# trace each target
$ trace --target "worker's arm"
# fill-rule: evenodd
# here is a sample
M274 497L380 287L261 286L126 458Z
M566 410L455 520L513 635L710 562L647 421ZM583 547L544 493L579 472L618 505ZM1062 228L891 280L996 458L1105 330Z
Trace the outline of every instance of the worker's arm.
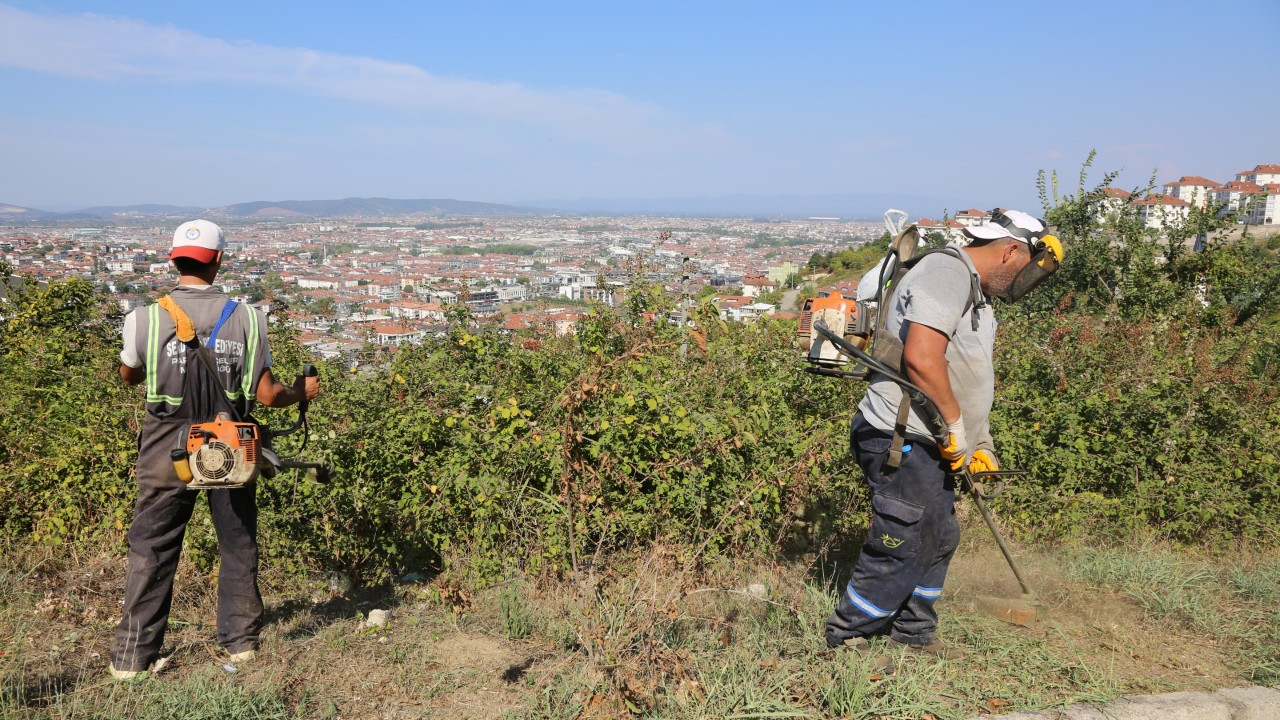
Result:
M949 342L948 336L930 326L910 322L904 346L903 361L908 380L922 389L933 402L949 425L961 418L961 409L951 387L945 355Z
M313 400L319 395L319 378L315 376L309 377L298 377L297 381L291 386L284 385L275 378L269 367L262 371L257 387L256 396L257 403L267 407L278 408L288 407L304 400Z
M122 363L119 369L119 374L125 384L129 386L135 386L141 383L145 378L145 373L142 367L133 367Z
M138 311L135 310L126 315L122 330L122 351L120 355L121 363L119 374L125 384L129 386L135 386L141 383L145 378L145 373L143 361L138 352L136 345L136 327Z

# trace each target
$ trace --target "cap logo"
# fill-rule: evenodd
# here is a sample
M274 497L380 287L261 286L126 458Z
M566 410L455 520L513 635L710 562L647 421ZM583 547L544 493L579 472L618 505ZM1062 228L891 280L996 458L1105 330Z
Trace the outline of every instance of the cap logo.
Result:
M186 230L185 235L187 239L191 240L195 240L199 238L201 234L200 228L195 227L191 227Z

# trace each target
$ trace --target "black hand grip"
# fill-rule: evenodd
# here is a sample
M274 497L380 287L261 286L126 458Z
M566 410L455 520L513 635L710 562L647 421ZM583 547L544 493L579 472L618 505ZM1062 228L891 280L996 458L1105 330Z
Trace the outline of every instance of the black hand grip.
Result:
M316 377L318 374L317 367L313 364L307 363L303 365L301 377ZM299 402L299 415L304 417L309 408L309 401L305 398Z

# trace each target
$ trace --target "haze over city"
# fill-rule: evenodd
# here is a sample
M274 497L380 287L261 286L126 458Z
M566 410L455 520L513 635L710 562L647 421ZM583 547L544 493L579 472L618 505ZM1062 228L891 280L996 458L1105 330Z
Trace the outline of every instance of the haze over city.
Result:
M1034 175L1040 167L1074 175L1091 148L1098 148L1097 170L1123 170L1116 184L1127 188L1194 174L1225 181L1246 166L1280 157L1280 140L1267 131L1280 106L1269 79L1280 53L1269 34L1280 24L1280 6L1257 0L1217 13L1187 2L1150 6L1076 2L1067 10L1026 5L928 3L896 6L824 3L782 7L759 3L529 6L517 3L428 5L316 3L302 10L235 2L203 5L146 2L105 13L97 2L17 2L0 5L0 82L5 100L0 117L0 202L56 211L98 205L157 203L210 207L246 201L350 197L452 198L581 211L699 212L875 214L893 204L923 215L976 206L1036 206Z

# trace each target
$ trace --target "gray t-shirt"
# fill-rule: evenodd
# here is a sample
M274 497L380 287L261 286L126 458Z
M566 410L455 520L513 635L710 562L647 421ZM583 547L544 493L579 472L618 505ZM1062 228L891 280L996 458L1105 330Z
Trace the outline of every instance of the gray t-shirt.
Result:
M989 416L994 394L993 343L997 324L990 307L980 292L977 304L965 311L973 289L972 276L977 273L967 254L961 251L961 259L949 254L937 253L926 256L904 276L888 310L884 332L894 333L905 343L909 322L924 325L948 335L949 341L945 354L951 386L963 414L967 436L967 453L978 447L993 449L989 428ZM892 433L903 394L899 385L881 376L875 376L858 408L870 424L879 429ZM909 417L908 432L926 438L932 436L913 408ZM978 329L973 330L971 316L978 313Z

